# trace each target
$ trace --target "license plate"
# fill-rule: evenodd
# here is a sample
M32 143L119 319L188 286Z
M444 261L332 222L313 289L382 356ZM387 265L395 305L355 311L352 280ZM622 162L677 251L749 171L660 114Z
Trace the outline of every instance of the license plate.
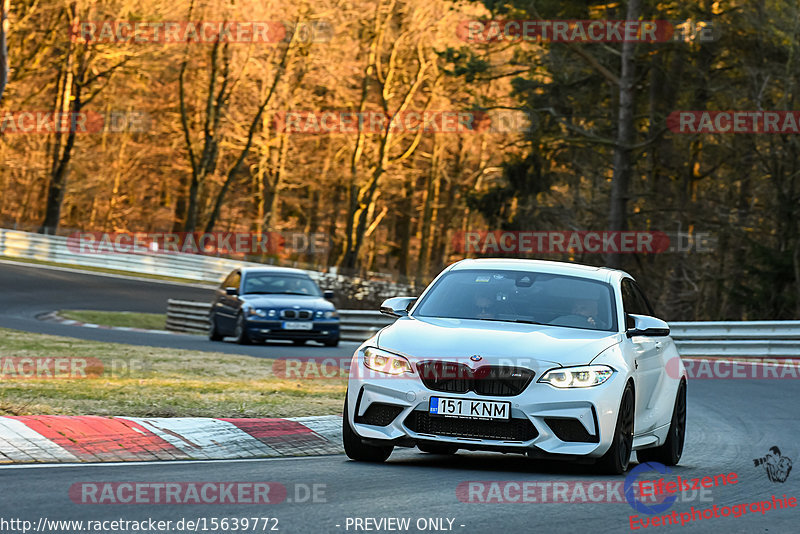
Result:
M283 323L283 329L288 330L313 330L313 322L293 322L287 321Z
M461 418L484 419L495 419L508 420L510 417L510 403L506 402L484 401L480 400L449 398L431 397L429 405L429 413L433 415L451 416Z

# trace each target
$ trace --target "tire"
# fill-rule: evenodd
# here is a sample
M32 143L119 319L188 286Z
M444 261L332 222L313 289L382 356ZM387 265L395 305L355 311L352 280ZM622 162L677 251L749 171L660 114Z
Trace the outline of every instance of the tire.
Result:
M349 424L347 404L347 395L346 393L343 416L343 444L346 455L352 460L356 461L376 463L382 463L390 456L393 450L393 446L375 446L364 444Z
M217 328L215 317L212 314L209 318L209 332L208 336L210 341L222 341L224 336L220 334Z
M323 341L324 346L329 347L337 347L339 344L339 338L337 337L336 339Z
M245 324L244 316L241 312L237 315L236 324L234 334L237 343L241 345L248 345L252 343L252 341L246 331Z
M418 443L417 448L422 452L430 454L447 455L451 455L455 454L459 450L458 447L450 445L437 443Z
M597 470L604 474L620 475L628 470L633 441L635 403L633 387L628 382L623 392L611 447L596 463Z
M687 409L686 400L686 382L681 379L676 397L670 427L666 441L660 446L637 451L637 459L639 463L654 462L658 462L668 466L673 466L678 464L682 455L684 446L686 425L686 413Z
M300 346L305 345L307 340L301 339L295 339L297 340L292 340L294 345Z

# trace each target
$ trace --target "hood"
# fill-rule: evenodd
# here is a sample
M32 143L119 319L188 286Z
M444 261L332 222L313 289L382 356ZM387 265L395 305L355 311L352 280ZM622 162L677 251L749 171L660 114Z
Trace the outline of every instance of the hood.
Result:
M330 302L321 297L296 295L262 294L252 294L250 295L243 295L239 298L252 307L268 309L273 308L277 309L290 308L297 306L301 308L326 311L335 309L334 305Z
M482 364L491 364L493 360L518 361L533 360L558 364L564 366L588 364L600 353L621 341L621 335L617 333L564 327L444 318L423 318L403 317L381 331L377 343L380 348L406 355L416 360L428 358L467 360L473 355L480 355Z

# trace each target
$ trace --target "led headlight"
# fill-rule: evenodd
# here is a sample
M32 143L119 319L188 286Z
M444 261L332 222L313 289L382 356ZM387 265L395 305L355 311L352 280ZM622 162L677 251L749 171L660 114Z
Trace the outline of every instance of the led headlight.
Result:
M558 388L574 388L595 386L603 383L611 377L614 372L613 368L603 365L589 365L585 366L570 367L553 369L546 372L537 382L547 383Z
M370 369L382 373L393 375L399 375L407 373L414 374L411 365L407 359L399 355L393 354L373 347L369 347L364 350L364 365Z

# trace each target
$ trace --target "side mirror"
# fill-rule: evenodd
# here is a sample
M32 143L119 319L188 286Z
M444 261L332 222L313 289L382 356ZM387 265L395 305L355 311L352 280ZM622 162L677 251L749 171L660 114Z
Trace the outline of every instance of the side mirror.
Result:
M386 300L380 305L380 312L386 315L397 317L407 316L409 310L418 299L415 297L394 297Z
M229 295L234 296L239 294L238 289L239 288L231 287L226 287L225 290L226 294Z
M331 290L325 290L323 293L323 298L327 300L330 300L334 298L334 292Z
M670 327L666 322L657 318L643 315L629 314L628 316L633 323L633 326L628 328L626 332L627 337L640 336L659 337L668 336L670 333Z

